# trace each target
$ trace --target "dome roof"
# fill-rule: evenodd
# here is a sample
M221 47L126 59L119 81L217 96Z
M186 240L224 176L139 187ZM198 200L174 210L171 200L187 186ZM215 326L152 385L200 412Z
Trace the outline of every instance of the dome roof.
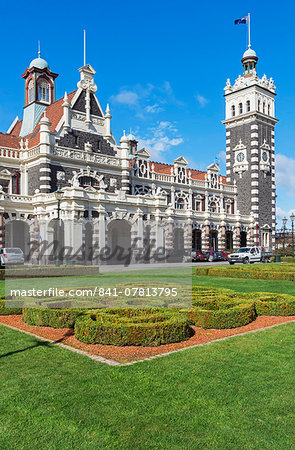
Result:
M132 134L130 133L127 137L128 141L136 141L136 137Z
M35 67L40 69L49 68L49 65L46 60L45 60L40 57L33 59L30 64L29 68Z
M244 58L246 58L257 57L256 53L253 49L249 48L244 52L243 57Z

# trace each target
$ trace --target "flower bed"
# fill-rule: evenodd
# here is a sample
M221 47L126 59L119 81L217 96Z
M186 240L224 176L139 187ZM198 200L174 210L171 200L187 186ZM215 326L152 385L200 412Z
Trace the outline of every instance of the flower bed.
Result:
M105 309L85 314L77 318L75 325L75 336L80 341L89 344L103 344L121 346L157 346L165 344L183 341L190 338L193 333L188 320L183 315L176 311L164 309L150 308L130 309Z

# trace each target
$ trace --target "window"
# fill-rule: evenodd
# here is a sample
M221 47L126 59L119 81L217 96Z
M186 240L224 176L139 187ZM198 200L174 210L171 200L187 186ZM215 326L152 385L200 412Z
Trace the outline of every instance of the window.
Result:
M211 202L210 207L210 211L214 213L217 212L217 206L215 202Z
M264 101L263 103L263 114L267 113L266 112L266 105Z
M260 113L261 106L261 102L262 101L258 100L258 110Z
M182 198L178 198L176 204L176 209L181 209L182 211L185 207L185 200Z
M44 79L42 79L38 84L38 91L39 101L45 102L49 103L49 91L50 87L48 81L47 81Z
M246 105L246 109L248 113L250 110L250 100L247 100Z
M196 202L196 211L200 211L198 212L202 211L202 202L198 200Z
M231 204L227 203L226 206L226 212L227 214L231 214Z
M235 105L232 105L231 109L232 113L232 117L236 116L235 115Z
M84 176L83 176L79 178L79 180L80 186L84 187L88 187L90 186L95 188L99 188L99 184L97 180L95 178Z
M241 102L239 105L239 114L243 114L243 106Z
M269 103L268 108L268 115L271 115L271 108Z
M28 84L28 103L32 103L34 100L34 81L31 79Z

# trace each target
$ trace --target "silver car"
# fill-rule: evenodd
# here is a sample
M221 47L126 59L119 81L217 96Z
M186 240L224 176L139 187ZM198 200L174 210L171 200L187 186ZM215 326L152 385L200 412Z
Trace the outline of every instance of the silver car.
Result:
M0 266L4 267L5 265L10 264L8 265L24 264L24 256L23 251L19 248L1 248L0 251Z

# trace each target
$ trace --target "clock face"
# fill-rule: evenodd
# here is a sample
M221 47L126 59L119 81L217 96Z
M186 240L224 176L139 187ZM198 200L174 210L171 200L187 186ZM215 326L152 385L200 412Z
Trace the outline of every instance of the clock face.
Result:
M262 158L265 163L268 159L268 156L266 152L263 152L262 154Z
M240 162L242 162L243 161L245 157L244 153L240 152L241 153L238 153L237 157L237 161Z

